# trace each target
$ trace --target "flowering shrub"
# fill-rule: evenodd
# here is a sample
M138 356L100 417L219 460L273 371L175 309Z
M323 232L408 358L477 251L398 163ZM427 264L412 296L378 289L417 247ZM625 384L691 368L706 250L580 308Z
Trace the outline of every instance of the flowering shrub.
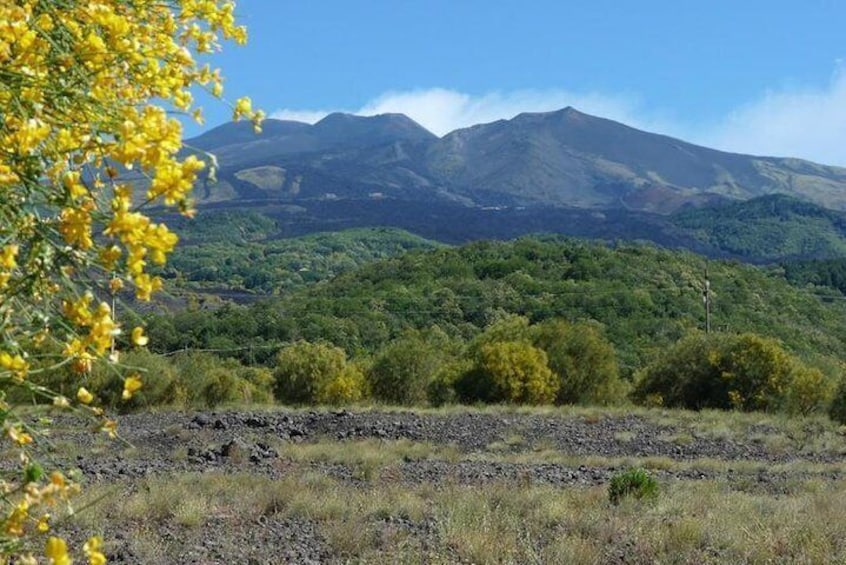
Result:
M175 110L202 120L202 111L194 106L192 89L203 88L218 98L223 95L219 70L198 63L194 56L218 50L220 40L246 41L246 31L234 22L234 2L223 0L1 0L0 5L0 384L3 391L21 387L60 406L99 418L101 429L114 436L115 424L96 406L82 379L103 358L116 371L120 371L114 337L122 330L114 315L113 296L127 285L139 300L148 300L163 284L148 268L163 264L178 239L164 224L154 222L143 210L152 203L174 207L187 216L192 213L191 187L205 164L195 156L180 157L182 125L168 113ZM35 563L39 553L55 564L71 563L66 541L48 534L52 509L79 489L58 469L46 472L33 457L40 433L17 414L14 403L2 393L0 416L6 447L14 447L21 472L0 476L0 562ZM65 365L80 375L80 386L74 395L61 395L31 383L32 375L51 371ZM234 119L249 118L258 126L262 117L245 97L233 104ZM90 563L104 563L100 539L93 538L82 548ZM139 375L123 373L123 399L129 399L143 385ZM126 331L135 347L144 347L147 339L141 327Z

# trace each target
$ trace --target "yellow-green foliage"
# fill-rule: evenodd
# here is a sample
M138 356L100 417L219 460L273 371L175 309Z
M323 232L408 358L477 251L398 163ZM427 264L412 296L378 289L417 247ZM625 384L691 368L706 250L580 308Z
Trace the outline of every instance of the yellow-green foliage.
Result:
M685 338L636 375L634 397L642 402L659 395L666 405L693 408L711 408L772 411L781 410L804 413L823 407L831 396L831 385L820 371L806 367L795 357L784 350L778 341L752 334L707 334L696 333Z
M443 362L441 352L437 351L435 345L429 342L421 334L413 333L396 340L384 348L378 355L368 373L368 378L374 398L388 403L410 405L426 404L428 387Z
M169 404L175 387L179 379L177 371L166 357L154 354L146 350L140 349L124 353L120 359L122 364L140 372L143 380L143 387L128 401L122 399L124 383L122 376L108 364L103 363L95 364L87 383L88 388L102 404L125 411Z
M559 379L560 385L556 401L560 404L615 404L624 400L627 390L627 384L620 380L614 348L604 337L596 325L584 323L571 324L561 319L553 319L534 327L534 345L544 350L548 357L549 366Z
M342 349L327 344L298 341L279 352L274 372L276 397L283 402L300 403L316 402L327 403L336 403L349 402L361 399L364 395L364 380L359 369L347 365L346 355Z
M811 413L824 411L831 403L834 396L835 386L818 368L797 367L794 372L793 380L787 391L785 402L785 410L792 414L806 415Z
M316 402L323 404L338 405L352 403L359 401L363 398L365 389L365 377L361 370L355 365L347 365L336 377L330 380L318 388L315 395Z
M491 343L481 346L479 370L487 378L502 400L515 403L540 404L553 402L558 391L559 383L552 371L548 367L546 353L526 342L512 341Z

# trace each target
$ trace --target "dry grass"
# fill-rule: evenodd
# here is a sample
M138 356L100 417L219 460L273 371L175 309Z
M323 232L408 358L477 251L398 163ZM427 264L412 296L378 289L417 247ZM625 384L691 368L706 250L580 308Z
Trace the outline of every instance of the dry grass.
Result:
M94 532L105 523L111 549L120 545L141 563L178 562L183 550L213 535L224 555L239 556L245 532L276 518L310 525L338 562L373 563L641 563L846 563L846 484L839 456L829 463L799 459L778 463L713 459L679 460L666 457L636 457L578 456L561 453L550 439L528 440L526 430L512 428L485 450L467 453L454 446L404 440L335 441L326 438L304 443L278 442L274 445L287 469L281 480L255 474L198 473L155 477L111 485L91 485L79 505L107 494L103 501L77 517L80 527ZM502 415L515 413L580 418L590 421L633 415L674 428L661 440L682 445L701 439L756 442L774 452L835 455L846 453L845 430L820 418L794 419L758 414L642 410L488 407L473 411ZM438 483L407 484L403 477L403 464L425 460L527 464L554 463L570 467L623 468L644 467L659 477L660 496L653 503L629 501L617 506L609 504L607 485L559 487L519 480L478 485L456 484L448 478ZM335 480L321 471L329 465L347 466L357 481ZM699 470L717 479L675 480L667 476ZM636 440L634 432L621 431L613 438L620 442ZM456 409L450 409L420 412L444 416ZM172 456L183 461L187 454L180 446ZM759 475L778 481L759 483ZM72 450L60 442L57 451ZM142 456L127 450L126 457Z
M85 520L130 532L136 552L143 551L145 556L172 556L186 539L154 540L152 525L166 523L190 537L201 534L211 517L224 518L232 529L273 515L313 522L337 559L371 563L410 562L535 563L603 563L622 555L633 563L833 563L846 561L846 482L805 481L792 494L775 496L737 492L721 481L672 482L661 485L662 491L656 503L628 502L615 507L608 502L606 487L569 488L501 483L484 486L447 485L441 489L426 485L403 487L384 483L356 489L310 471L277 481L250 475L207 474L143 480L128 498L114 499L97 507ZM207 534L225 537L227 527ZM86 496L97 496L96 487Z

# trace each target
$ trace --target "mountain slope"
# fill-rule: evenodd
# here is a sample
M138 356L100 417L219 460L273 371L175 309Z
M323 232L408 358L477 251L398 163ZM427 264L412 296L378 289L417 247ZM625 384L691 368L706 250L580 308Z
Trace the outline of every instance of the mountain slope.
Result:
M442 182L469 196L480 195L507 203L536 203L590 207L613 207L668 212L687 204L698 204L720 197L747 199L776 192L808 197L820 203L842 209L846 206L846 170L822 166L798 160L757 157L723 152L698 146L669 137L645 132L605 119L584 114L570 107L556 112L523 114L511 119L451 132L432 147L428 155L428 166Z
M826 305L818 296L788 284L778 272L732 262L704 260L701 256L634 244L609 245L549 237L526 237L512 242L476 242L457 248L413 251L362 265L319 284L311 285L243 310L219 311L218 330L234 341L233 346L304 339L329 341L352 352L375 352L410 329L436 328L450 336L467 340L507 314L520 314L536 322L553 318L599 322L614 345L624 372L630 375L656 353L706 322L701 292L707 267L712 293L712 327L719 331L742 332L749 331L780 339L790 350L809 357L846 355L846 303L838 299ZM200 324L190 313L182 335L175 331L170 345L164 335L154 341L162 347L176 349L184 338L202 345L211 324Z
M261 135L252 138L246 124L228 124L189 141L190 145L216 153L220 167L221 187L204 186L200 201L257 200L299 201L320 198L391 198L424 202L443 201L472 206L556 206L634 210L669 213L689 205L700 206L728 199L743 200L774 193L794 195L834 209L846 210L846 169L815 164L803 160L741 155L705 148L666 136L641 131L616 122L566 108L557 112L521 114L514 118L457 130L439 139L407 117L397 113L366 117L334 113L314 125L268 120Z
M716 207L686 210L672 217L670 222L691 237L712 248L716 248L730 255L755 261L770 260L784 260L794 258L819 258L846 257L846 214L827 209L806 201L801 201L785 195L776 194Z

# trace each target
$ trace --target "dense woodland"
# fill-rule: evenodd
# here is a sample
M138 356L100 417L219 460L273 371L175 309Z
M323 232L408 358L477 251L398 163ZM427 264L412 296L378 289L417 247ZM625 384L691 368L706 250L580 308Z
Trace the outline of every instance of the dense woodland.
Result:
M451 248L393 229L362 229L290 239L273 239L274 223L248 214L233 214L183 226L184 245L166 272L182 301L181 306L138 315L151 339L150 351L133 351L122 362L147 370L144 389L125 409L165 403L201 407L229 402L342 403L369 401L414 405L470 402L614 404L630 402L690 407L801 412L840 410L841 361L846 355L846 301L835 283L838 262L809 261L761 267L662 249L650 244L594 242L541 234L508 242L482 241ZM88 384L105 402L119 405L119 379L102 368L93 371ZM712 334L706 335L703 292L706 276L710 284ZM208 300L214 290L246 292L250 301ZM64 375L49 384L64 389ZM267 281L250 287L246 281Z

